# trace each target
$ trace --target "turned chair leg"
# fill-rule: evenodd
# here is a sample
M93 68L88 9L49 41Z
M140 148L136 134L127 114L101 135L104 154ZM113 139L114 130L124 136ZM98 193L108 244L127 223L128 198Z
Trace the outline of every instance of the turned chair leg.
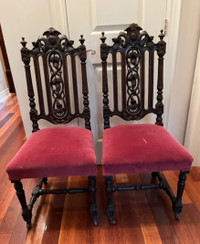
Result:
M31 209L30 211L26 202L25 194L23 189L23 185L22 185L21 181L10 181L15 184L14 185L16 192L18 198L22 208L22 216L25 221L27 224L27 229L30 229L32 226L31 222L32 214Z
M112 224L115 224L116 223L115 218L114 212L113 197L113 188L112 190L113 183L112 176L105 176L106 191L107 197L107 214L109 219Z
M89 188L91 200L90 210L91 218L92 216L94 226L97 226L98 224L98 211L96 201L96 177L94 176L90 176L88 177L89 181Z
M184 172L180 172L179 177L178 185L177 190L177 196L174 203L173 209L175 214L175 218L178 220L180 220L180 215L179 215L181 212L183 207L182 202L182 196L184 191L186 178L187 178L187 174L190 172L186 171Z

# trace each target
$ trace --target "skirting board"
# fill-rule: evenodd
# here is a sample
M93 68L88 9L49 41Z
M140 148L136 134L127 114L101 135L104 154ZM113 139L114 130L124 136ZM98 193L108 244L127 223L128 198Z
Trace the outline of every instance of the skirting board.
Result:
M9 97L10 93L8 88L6 89L0 93L0 103L4 101L5 99Z

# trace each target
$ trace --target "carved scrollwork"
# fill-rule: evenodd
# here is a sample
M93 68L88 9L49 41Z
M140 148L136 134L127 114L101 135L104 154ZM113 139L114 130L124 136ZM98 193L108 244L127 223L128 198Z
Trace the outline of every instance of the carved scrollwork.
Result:
M135 47L131 47L127 52L126 54L127 70L128 70L126 78L127 90L128 95L127 104L127 109L129 113L134 114L139 112L141 107L140 96L140 86L139 88L140 81L139 83L138 64L139 66L141 52L139 48Z
M74 41L68 39L65 35L61 35L61 33L53 28L50 28L44 32L42 36L38 38L36 42L32 42L33 46L31 50L27 48L27 43L23 37L21 42L22 46L21 52L22 58L25 65L27 86L30 109L30 116L33 126L33 132L39 129L38 121L41 119L47 120L52 123L57 124L61 123L61 124L70 122L75 118L84 118L85 122L85 128L90 129L90 113L88 97L87 72L86 67L87 52L84 44L85 40L82 34L79 40L81 45L74 49L73 45ZM79 109L79 86L82 81L82 86L83 102L84 108ZM77 68L78 63L75 59L80 60L81 68L81 73L80 80L77 80L77 76L79 72ZM35 96L37 92L38 112L36 108ZM73 90L71 93L70 90L71 84L72 83ZM32 81L32 75L34 72L34 80ZM31 71L30 62L33 67ZM33 82L37 82L34 87ZM72 107L75 107L75 111L73 111Z
M55 116L60 118L64 116L66 112L66 107L64 89L64 83L63 81L61 67L62 69L62 58L59 52L54 51L50 53L48 57L48 62L50 70L51 75L50 80L50 84L52 92L52 96L54 100L53 103L53 111Z
M133 23L117 36L118 37L112 39L114 45L107 45L105 42L106 38L103 32L101 38L102 43L101 48L102 70L103 96L104 128L110 127L110 117L114 116L118 116L126 120L138 120L150 113L154 113L157 115L156 124L163 125L162 119L163 109L163 63L163 59L166 48L166 44L164 40L164 34L162 30L159 36L160 40L158 43L153 42L153 36L151 36L138 25ZM109 100L108 89L110 80L108 79L107 72L107 61L108 55L112 56L113 61L112 66L114 74L111 80L113 87L114 97L113 95L114 109L111 109L109 105ZM155 55L156 51L158 55L158 68L157 91L157 101L155 105L153 98L154 80L154 69ZM117 99L119 86L118 88L119 79L116 71L119 66L121 70L121 81L122 109L120 108ZM115 58L117 54L121 54L121 60ZM146 52L149 55L145 55ZM149 106L146 106L147 102Z
M56 49L62 52L67 51L69 51L73 49L73 45L74 41L68 39L65 35L61 35L61 33L53 28L49 28L48 30L44 32L42 37L39 37L37 41L32 43L34 47L33 52L33 54L37 55L39 53L45 53L52 49Z
M151 49L154 45L153 40L153 36L149 36L149 35L146 31L142 31L142 29L139 25L135 24L131 24L130 26L125 29L126 33L125 32L121 32L118 36L117 38L113 38L112 40L114 43L113 47L113 51L118 50L121 48L125 48L131 45L135 44L140 46L141 47L145 47L149 49Z

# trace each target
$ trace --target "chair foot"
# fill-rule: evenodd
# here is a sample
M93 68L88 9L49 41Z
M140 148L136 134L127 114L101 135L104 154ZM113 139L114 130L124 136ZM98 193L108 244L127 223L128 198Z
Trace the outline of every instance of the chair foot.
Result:
M90 211L91 216L93 220L93 225L96 226L98 225L98 215L97 204L91 204Z
M30 223L27 223L27 228L29 231L32 227L31 221Z
M175 213L175 219L179 221L180 221L181 218L179 214L177 213Z
M113 204L109 204L108 206L107 204L107 212L108 218L111 224L115 225L116 223L114 215L114 205Z
M93 220L93 224L95 227L98 226L98 221L97 217L94 217Z
M113 198L112 200L113 196L113 189L112 189L113 187L112 176L105 176L106 191L107 197L107 213L108 219L109 219L111 224L116 224L114 211Z
M98 224L98 210L96 202L96 177L92 176L90 176L88 177L89 181L89 188L91 200L90 213L93 220L94 227L95 226L99 225Z
M178 199L176 199L173 206L173 210L175 215L175 218L178 220L180 220L180 214L182 211L183 205L182 204L182 200L178 201L176 200Z
M27 205L24 191L23 186L21 182L22 181L10 181L15 184L14 185L18 199L21 205L22 209L22 216L24 220L27 224L27 229L31 229L32 225L31 222L32 216L32 212L28 207L28 205Z

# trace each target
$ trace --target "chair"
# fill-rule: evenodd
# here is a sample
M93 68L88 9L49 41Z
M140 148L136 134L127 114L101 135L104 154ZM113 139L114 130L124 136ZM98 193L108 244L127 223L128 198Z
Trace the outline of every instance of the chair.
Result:
M168 194L172 202L176 219L180 219L179 215L182 210L182 197L187 173L191 170L191 166L193 158L180 143L175 140L163 126L163 58L165 53L166 45L163 32L159 35L160 40L157 44L153 42L153 37L149 36L147 32L143 31L141 27L136 24L132 24L123 32L119 33L118 37L112 39L113 45L108 46L105 42L106 38L103 31L101 38L101 45L100 49L102 65L103 116L104 122L102 164L106 187L107 197L107 214L111 223L115 224L115 218L113 200L113 192L119 191L160 188ZM153 181L148 185L136 185L120 186L113 183L113 175L120 174L143 173L145 172L152 172ZM175 197L167 181L160 171L171 171L174 170L180 170L177 192L177 196ZM111 126L110 118L117 116L126 121L136 121L141 120L141 123L136 123ZM145 116L151 113L154 114L156 118L155 124L144 122ZM155 85L154 70L157 69L157 84ZM158 92L155 100L154 90ZM158 56L158 64L154 57ZM107 61L109 61L109 70L108 67Z
M97 168L90 122L90 112L88 96L88 89L86 67L86 49L83 36L79 40L81 44L77 49L73 47L73 41L69 40L65 35L61 35L57 30L50 28L35 42L33 42L33 48L31 50L26 47L27 42L22 38L22 46L21 53L25 68L26 78L30 109L30 118L32 122L33 133L27 140L15 156L7 166L6 170L12 183L13 183L22 208L22 215L27 224L27 229L31 228L32 209L36 200L40 195L53 194L60 194L89 193L91 197L90 213L93 220L93 224L97 225L96 183L96 176ZM43 184L47 184L47 177L78 176L87 176L89 179L89 186L84 188L48 189L43 188ZM29 204L27 204L21 180L27 178L40 178L38 185L34 189ZM77 118L83 119L85 124L85 128L74 126L57 126L46 128L39 130L39 122L45 120L53 124L66 124ZM78 79L78 70L80 70L80 79ZM35 68L31 69L31 64ZM33 80L36 82L35 87Z

